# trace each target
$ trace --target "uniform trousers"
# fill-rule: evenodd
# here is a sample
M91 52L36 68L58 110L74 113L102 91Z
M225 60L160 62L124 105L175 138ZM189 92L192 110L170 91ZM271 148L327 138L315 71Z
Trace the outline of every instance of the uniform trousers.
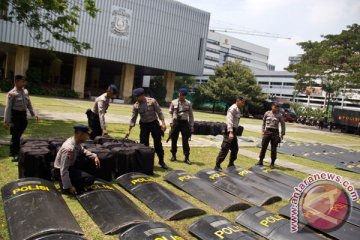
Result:
M140 121L140 143L146 145L144 146L149 146L149 142L150 134L151 132L152 139L153 137L155 151L158 157L160 162L163 162L164 158L164 152L161 140L163 133L159 124L158 120L154 120L156 121L145 123Z
M25 130L27 126L28 123L27 118L27 113L26 111L22 111L12 110L12 114L11 121L12 124L10 128L10 134L12 135L11 139L10 148L10 155L12 156L16 156L19 154L20 148L20 142L21 136Z

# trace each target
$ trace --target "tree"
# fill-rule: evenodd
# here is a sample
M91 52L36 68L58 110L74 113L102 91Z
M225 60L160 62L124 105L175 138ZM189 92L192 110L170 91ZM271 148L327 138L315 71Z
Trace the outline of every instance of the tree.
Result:
M24 24L28 29L32 38L42 46L52 50L53 46L51 40L46 38L44 33L49 32L54 39L71 45L75 53L91 48L89 43L78 41L76 37L73 36L79 24L80 13L84 11L92 17L95 18L97 13L101 11L95 7L95 0L49 0L45 1L39 0L0 0L0 12L8 12L1 19L12 22L16 22L20 24Z
M328 112L329 105L329 101L334 94L338 94L339 90L343 88L358 88L360 85L360 25L354 24L349 26L338 35L331 34L323 36L323 40L319 42L314 42L310 41L297 43L304 51L300 63L288 66L287 70L297 73L296 74L297 83L295 87L297 91L303 91L315 86L321 86L326 93L327 108L326 113Z
M262 108L262 103L266 98L265 94L262 91L261 87L257 83L253 74L249 68L241 64L239 60L234 62L226 62L222 67L218 66L215 67L215 75L206 83L200 86L199 90L200 90L201 95L214 103L219 102L224 102L228 106L235 102L236 97L240 95L246 97L250 112L253 112Z
M175 84L174 89L176 92L179 88L184 87L188 89L192 87L195 83L196 81L194 77L192 76L177 76L175 80Z
M160 105L164 106L166 102L165 101L166 93L166 89L164 85L164 77L162 76L157 76L150 80L150 95L156 99Z

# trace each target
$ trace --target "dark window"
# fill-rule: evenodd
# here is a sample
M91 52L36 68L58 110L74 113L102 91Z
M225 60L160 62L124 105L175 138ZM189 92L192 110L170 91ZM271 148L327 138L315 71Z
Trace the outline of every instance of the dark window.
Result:
M247 54L251 55L251 52L248 50L241 48L233 46L231 46L231 49L237 51Z
M268 85L270 83L266 81L259 81L259 84L266 85Z
M270 85L282 85L282 83L280 82L271 82Z
M224 47L220 47L220 51L226 53L230 52L229 51L229 49Z
M215 67L211 65L205 64L204 63L204 68L210 69L214 69Z
M202 57L203 49L203 40L205 39L201 38L200 39L199 49L198 56L198 60L200 61Z
M210 52L217 53L221 52L220 51L216 49L210 48L208 47L206 50Z
M210 39L207 39L207 43L210 43L216 45L220 45L220 42Z
M290 83L286 82L282 84L285 86L295 86L295 83Z
M220 59L209 56L204 57L208 60L216 62L219 62L219 60Z

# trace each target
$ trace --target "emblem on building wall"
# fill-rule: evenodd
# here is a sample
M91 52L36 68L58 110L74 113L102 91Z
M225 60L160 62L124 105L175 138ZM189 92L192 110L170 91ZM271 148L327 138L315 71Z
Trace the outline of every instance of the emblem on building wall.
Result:
M112 6L111 12L110 29L110 34L112 37L123 38L121 39L126 39L129 37L130 29L131 18L132 12L131 10L116 6Z

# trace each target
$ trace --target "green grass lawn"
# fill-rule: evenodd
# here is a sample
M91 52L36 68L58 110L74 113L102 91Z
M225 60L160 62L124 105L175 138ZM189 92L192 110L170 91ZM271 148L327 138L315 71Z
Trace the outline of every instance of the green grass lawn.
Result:
M191 159L194 163L190 166L183 163L184 158L179 150L177 162L170 162L170 150L167 146L165 149L165 160L171 169L182 169L194 173L205 168L213 168L216 157L218 153L218 149L209 147L205 148L191 148ZM36 124L33 120L29 120L29 125L23 137L45 137L58 136L67 137L72 134L72 127L76 122L51 121L43 120ZM74 198L67 196L63 196L66 202L85 233L88 239L118 239L117 235L109 236L103 235L99 229L78 202ZM163 176L168 172L158 167L156 159L155 173L155 177L158 182L202 209L203 209L209 214L219 214L233 220L238 216L240 212L224 213L220 213L210 208L196 199L174 187L163 180ZM178 221L164 221L158 216L143 204L124 190L116 185L117 188L126 195L142 209L147 214L155 221L162 221L167 223L177 230L180 234L189 239L193 239L187 231L187 227L202 216ZM8 146L2 146L0 149L0 168L2 173L7 173L0 175L0 187L11 181L17 179L17 163L11 162L11 158L7 156L8 152ZM127 128L127 124L109 124L109 129L114 137L119 137L123 136ZM2 206L0 206L0 239L7 239L9 238L5 221L4 212ZM240 155L236 164L244 168L249 168L254 164L254 160ZM286 202L280 202L265 207L272 211L278 211L280 207L284 206ZM290 169L281 168L280 170L298 177L304 177L305 175L294 171ZM139 133L139 127L134 127L132 134L133 139L138 139ZM8 136L8 132L1 128L0 133ZM228 162L224 162L225 167Z
M165 160L169 165L171 169L182 169L194 173L205 168L213 168L219 150L213 147L197 148L191 148L191 159L194 164L190 166L183 163L184 157L179 153L183 152L179 149L178 157L179 161L174 163L169 161L171 156L170 149L165 147ZM33 120L29 120L29 125L23 137L68 137L72 135L73 131L73 126L79 122L72 121L63 121L41 120L38 124ZM35 109L65 112L82 112L94 104L90 101L76 101L43 97L31 96ZM68 196L64 196L65 200L84 231L88 239L118 239L117 235L111 236L104 236L85 211L76 200ZM185 198L195 205L205 210L208 215L213 214L219 214L226 217L233 222L240 212L224 213L219 213L185 193L172 186L162 179L167 172L158 167L156 158L155 177L158 182L170 189L177 194ZM179 221L164 221L147 207L118 186L115 186L126 195L154 220L166 222L170 225L186 238L193 239L186 230L188 226L200 217L191 218ZM7 145L0 148L0 186L17 179L17 168L16 163L12 163L10 158L7 157L8 149ZM344 142L355 143L360 143L359 137L343 134L334 133L325 135L315 134L289 133L292 136L312 140L316 140L323 143L340 143ZM338 174L356 179L360 179L358 175L336 169L328 164L319 163L304 159L284 155L280 155L281 158L307 166L313 167L321 170L330 171ZM124 137L128 128L127 124L114 124L109 123L108 129L111 136L116 137ZM109 113L129 116L131 112L131 105L116 104L112 104L109 109ZM195 112L195 118L210 121L225 121L225 116L220 114L212 114L200 112ZM0 239L8 239L8 236L3 209L1 205L0 210ZM256 160L239 155L238 160L236 164L244 168L248 168L255 164ZM278 170L299 178L305 178L306 174L278 166ZM285 201L265 206L268 210L276 212L287 203ZM252 119L242 119L240 123L259 125L261 124L260 120ZM137 125L132 131L130 138L135 140L139 140L139 126ZM9 139L10 137L8 130L0 127L0 139ZM261 133L245 130L243 136L261 137ZM0 105L5 105L5 94L0 92ZM259 152L259 148L245 148L249 150ZM167 108L163 108L164 114L168 118ZM222 165L226 166L227 162Z

